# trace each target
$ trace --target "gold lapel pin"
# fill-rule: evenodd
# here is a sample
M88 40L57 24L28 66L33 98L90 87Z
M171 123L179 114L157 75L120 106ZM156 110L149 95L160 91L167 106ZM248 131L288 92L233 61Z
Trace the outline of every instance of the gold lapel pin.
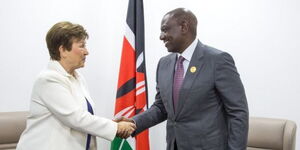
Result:
M190 72L193 73L195 73L197 69L195 68L197 67L193 66L190 68Z

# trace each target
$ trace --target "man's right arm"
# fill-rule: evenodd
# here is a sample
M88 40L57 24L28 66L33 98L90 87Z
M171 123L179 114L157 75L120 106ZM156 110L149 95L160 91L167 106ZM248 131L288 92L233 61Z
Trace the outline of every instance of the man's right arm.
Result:
M166 111L163 103L160 96L159 90L157 90L156 99L153 105L147 110L146 111L139 114L138 114L132 118L135 123L137 128L133 134L132 135L132 136L136 136L136 135L144 130L156 125L166 120L167 118L167 113Z

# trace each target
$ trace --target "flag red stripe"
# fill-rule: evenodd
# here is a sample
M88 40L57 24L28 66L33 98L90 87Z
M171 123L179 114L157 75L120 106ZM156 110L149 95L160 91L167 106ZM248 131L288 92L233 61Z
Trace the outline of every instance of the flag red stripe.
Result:
M122 57L121 55L120 69L119 74L118 88L119 88L125 83L129 80L135 77L135 69L136 71L135 64L135 51L133 47L130 44L126 38L125 36L123 39Z
M136 150L149 150L149 134L148 130L146 130L142 132L136 137L136 141L140 141L141 142L136 142Z
M121 97L116 100L115 109L115 114L116 114L125 108L126 108L130 106L134 106L135 101L136 101L135 97L136 93L135 95L135 90L132 90L132 91Z

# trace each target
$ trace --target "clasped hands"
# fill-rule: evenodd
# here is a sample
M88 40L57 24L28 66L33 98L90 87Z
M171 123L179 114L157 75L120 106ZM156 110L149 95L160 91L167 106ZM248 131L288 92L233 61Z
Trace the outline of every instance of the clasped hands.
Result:
M126 139L127 138L136 130L136 126L133 120L132 119L121 116L122 117L119 117L113 120L114 121L118 123L117 133L116 135L117 137Z

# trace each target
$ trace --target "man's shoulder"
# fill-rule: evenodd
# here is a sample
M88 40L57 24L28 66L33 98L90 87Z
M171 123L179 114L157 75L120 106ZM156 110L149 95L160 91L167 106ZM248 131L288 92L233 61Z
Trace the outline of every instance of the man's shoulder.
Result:
M204 56L207 60L211 60L221 63L227 62L225 61L228 60L233 61L233 57L228 52L221 50L218 49L207 45L203 45L201 49L202 52L203 50L203 54Z
M175 58L177 54L175 53L171 53L167 55L160 58L161 63L162 62L167 61L169 61Z
M225 52L221 50L214 47L202 44L198 49L202 50L205 55L214 55L212 56L218 55L222 53L223 53Z

